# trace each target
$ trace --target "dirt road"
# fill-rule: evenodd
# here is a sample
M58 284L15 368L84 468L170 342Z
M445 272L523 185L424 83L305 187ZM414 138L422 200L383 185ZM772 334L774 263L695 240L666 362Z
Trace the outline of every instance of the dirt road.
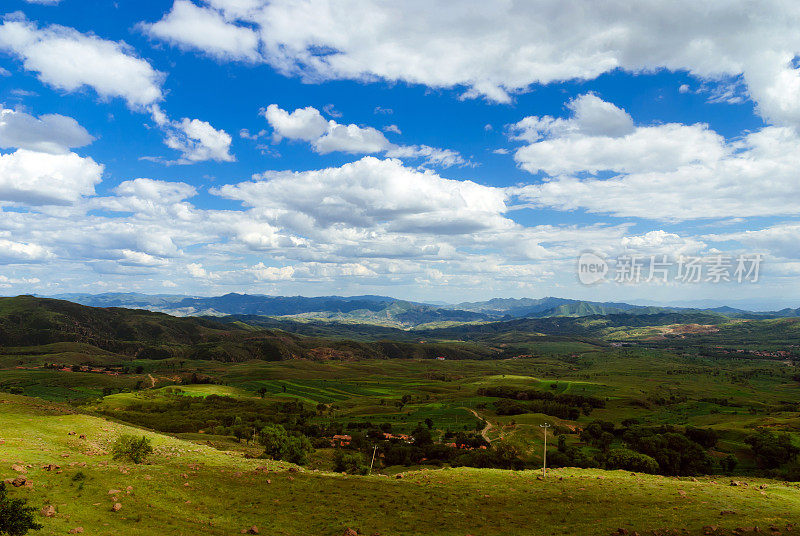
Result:
M492 424L488 420L481 416L478 412L473 409L469 408L465 408L473 414L477 418L485 422L485 427L481 431L482 436L487 442L491 442L491 441L488 435L490 430L494 428Z

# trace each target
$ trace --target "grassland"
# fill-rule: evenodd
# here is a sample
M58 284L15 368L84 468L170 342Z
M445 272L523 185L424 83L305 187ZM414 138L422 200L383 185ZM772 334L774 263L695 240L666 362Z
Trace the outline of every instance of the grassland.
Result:
M700 535L703 526L775 528L787 534L786 524L800 519L800 488L795 484L753 477L765 473L745 439L759 429L786 433L800 446L800 383L794 347L798 324L793 320L714 320L698 314L694 325L673 324L683 316L535 319L410 332L359 325L301 324L309 336L267 330L246 318L228 325L118 310L90 311L63 302L15 300L0 303L0 335L8 333L0 352L0 478L14 477L11 464L24 464L34 487L12 489L38 506L56 505L57 516L45 519L44 534L63 534L80 525L89 534L235 534L255 524L262 534L341 535L346 527L383 535L610 534L620 529L648 534L666 529ZM330 430L360 430L373 423L407 435L424 423L437 443L459 431L479 432L494 445L512 445L528 469L542 464L542 423L556 426L569 448L593 457L601 448L579 434L595 420L618 424L634 420L644 427L701 428L714 430L720 440L707 450L717 474L723 469L719 461L731 453L739 462L731 476L673 478L595 469L557 468L546 482L534 471L456 468L426 459L391 466L378 459L372 477L334 474ZM224 402L246 418L248 431L276 416L302 418L304 429L315 428L317 449L303 472L289 472L289 464L251 458L264 449L235 430L231 414L204 415ZM505 415L487 391L498 387L603 401L566 418L531 411ZM131 431L152 437L157 450L145 466L115 463L107 453L116 436ZM169 427L183 402L191 403L192 427ZM61 466L61 472L40 469L51 462ZM618 432L612 445L623 446L625 438ZM729 486L731 479L747 481L748 486ZM118 513L109 509L117 500L123 507ZM38 307L27 317L23 305Z
M0 372L0 385L21 389L24 394L56 401L68 401L86 411L115 410L137 401L156 399L180 379L174 368L182 366L184 377L190 373L213 379L218 385L182 385L183 393L198 396L211 394L254 399L262 389L266 400L299 400L309 408L324 407L312 420L321 424L390 423L395 431L407 433L428 418L437 432L483 429L489 423L488 437L492 440L502 439L516 446L532 465L540 461L542 436L539 424L547 422L577 429L596 419L618 423L631 418L651 427L664 424L712 428L720 434L720 453L734 453L741 462L737 470L741 475L756 468L744 438L759 426L800 436L800 418L797 404L799 387L793 367L777 360L717 359L638 349L593 350L538 358L485 361L383 360L313 362L304 360L273 362L222 363L211 361L138 360L142 374L114 375L9 368ZM503 386L600 397L606 406L571 422L538 413L499 417L493 410L492 400L477 394L480 388ZM568 443L582 447L577 434L567 434ZM116 394L102 397L102 390L112 388ZM398 407L401 397L408 396L407 402Z
M783 531L800 516L800 489L798 485L748 478L746 486L730 486L727 480L710 478L682 479L595 470L561 469L551 471L547 480L538 479L539 472L468 469L406 471L401 479L378 476L357 477L314 471L290 472L288 463L244 459L240 453L219 451L208 446L145 431L95 417L72 413L69 408L24 397L0 395L0 437L0 478L17 477L10 465L24 463L32 488L14 488L12 493L39 507L53 504L58 512L53 518L43 518L45 535L65 534L75 527L84 527L85 534L112 535L235 534L255 524L262 534L339 536L348 526L364 534L403 535L532 535L557 534L608 535L620 528L641 532L666 529L686 530L688 534L701 534L704 525L716 525L722 529L773 526ZM112 439L127 431L151 436L157 450L147 464L136 466L114 462L107 453ZM41 469L46 463L62 466L58 472ZM115 501L123 506L117 513L110 509ZM85 441L68 433L86 434Z

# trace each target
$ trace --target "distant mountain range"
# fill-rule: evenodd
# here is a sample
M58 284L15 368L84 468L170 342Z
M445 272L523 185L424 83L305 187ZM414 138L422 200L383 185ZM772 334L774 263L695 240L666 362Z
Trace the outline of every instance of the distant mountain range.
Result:
M219 317L233 315L262 316L293 320L298 322L323 321L379 325L404 329L415 328L446 327L455 324L491 322L524 318L573 317L616 314L643 315L678 312L714 314L731 318L762 319L800 317L800 309L789 308L770 312L754 312L728 307L719 307L707 309L635 305L617 302L596 302L553 297L537 298L495 298L488 301L438 305L407 301L384 296L367 295L346 297L340 296L315 297L251 295L233 293L215 297L203 297L180 295L150 295L135 293L106 293L102 294L60 294L51 297L95 307L117 307L149 310L179 316L212 316Z

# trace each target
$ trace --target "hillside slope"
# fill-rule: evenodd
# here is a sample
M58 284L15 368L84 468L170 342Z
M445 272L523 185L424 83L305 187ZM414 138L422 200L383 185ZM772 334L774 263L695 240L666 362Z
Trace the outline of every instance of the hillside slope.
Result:
M256 359L273 361L289 359L338 360L405 358L432 358L443 355L453 359L484 359L494 357L498 351L474 344L409 342L406 336L394 340L349 340L339 337L331 339L293 334L285 331L246 324L238 320L222 323L212 319L197 317L174 317L166 314L134 309L88 307L60 300L20 296L13 298L0 298L0 347L13 347L0 354L36 355L40 361L47 362L43 347L59 343L73 343L84 352L87 346L116 354L121 358L158 359L179 358L236 362ZM297 323L289 322L270 325L289 327ZM391 330L380 328L381 334L390 334ZM62 344L59 353L66 351Z
M62 342L78 342L91 344L100 348L115 351L124 349L127 341L135 341L140 344L195 344L211 336L221 335L232 328L209 320L190 318L177 318L161 313L132 309L87 307L67 301L24 296L9 298L0 298L0 346L22 346L41 345Z

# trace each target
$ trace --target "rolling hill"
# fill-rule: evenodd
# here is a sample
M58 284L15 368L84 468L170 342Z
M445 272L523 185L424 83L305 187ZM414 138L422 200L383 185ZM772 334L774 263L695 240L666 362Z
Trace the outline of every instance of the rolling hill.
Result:
M341 360L372 358L432 358L445 354L452 359L485 359L498 355L496 350L480 345L435 341L425 344L410 341L404 331L379 328L377 333L388 337L383 340L377 336L352 340L343 337L323 338L320 332L304 335L288 332L287 328L303 325L295 322L269 321L269 328L242 322L239 317L232 317L225 323L213 318L191 317L176 317L166 314L137 309L90 307L65 301L27 296L0 299L0 347L13 347L13 355L25 355L24 348L35 348L62 343L69 343L108 352L122 359L165 359L169 358L202 359L233 362L255 359L271 361L292 359ZM47 357L39 350L28 350L42 359ZM367 331L373 327L361 325L361 331ZM394 341L387 335L398 334Z

